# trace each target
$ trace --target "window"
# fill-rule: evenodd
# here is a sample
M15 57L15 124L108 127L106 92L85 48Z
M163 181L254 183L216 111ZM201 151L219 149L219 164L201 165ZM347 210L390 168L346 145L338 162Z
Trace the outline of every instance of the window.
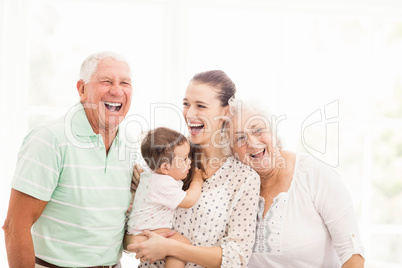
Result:
M75 86L81 61L90 53L103 50L113 50L126 56L132 66L134 91L130 115L139 117L130 128L137 134L146 129L161 125L184 131L184 123L181 117L181 101L187 82L195 73L209 69L222 69L235 81L240 97L263 103L272 114L287 117L278 123L286 148L308 152L340 171L352 194L366 248L366 267L394 267L402 265L402 215L398 212L402 206L402 79L402 5L393 1L305 1L222 1L175 0L133 1L2 0L0 4L0 55L1 149L0 164L2 180L1 215L3 221L8 202L9 188L19 147L28 130L48 119L61 115L78 100ZM124 256L125 267L134 267L133 258ZM0 254L0 263L6 264L6 254Z

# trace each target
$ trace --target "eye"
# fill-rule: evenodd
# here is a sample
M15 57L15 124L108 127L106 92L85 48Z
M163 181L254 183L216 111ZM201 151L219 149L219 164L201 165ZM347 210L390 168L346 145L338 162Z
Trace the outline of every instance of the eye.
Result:
M206 108L206 106L202 105L197 105L198 108Z
M235 141L238 142L246 138L244 137L246 136L238 136Z
M109 80L105 80L101 82L107 84L111 84L113 83Z
M265 128L264 127L261 127L253 129L251 133L255 136L260 136L265 130Z
M186 102L183 102L183 106L188 106L190 105Z
M129 86L131 84L128 82L122 82L121 84Z

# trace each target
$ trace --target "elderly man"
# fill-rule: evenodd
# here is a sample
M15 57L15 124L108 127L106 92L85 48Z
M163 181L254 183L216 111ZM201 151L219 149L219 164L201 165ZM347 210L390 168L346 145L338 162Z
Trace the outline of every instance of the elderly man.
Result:
M14 268L53 267L120 267L119 260L122 253L122 243L125 225L125 214L131 201L130 186L133 169L129 158L130 150L124 137L124 131L119 125L129 111L132 93L130 69L127 63L120 55L109 52L101 52L90 56L83 62L77 87L81 101L69 111L65 117L46 123L31 131L25 139L21 148L13 181L7 218L4 224L5 238L9 265Z

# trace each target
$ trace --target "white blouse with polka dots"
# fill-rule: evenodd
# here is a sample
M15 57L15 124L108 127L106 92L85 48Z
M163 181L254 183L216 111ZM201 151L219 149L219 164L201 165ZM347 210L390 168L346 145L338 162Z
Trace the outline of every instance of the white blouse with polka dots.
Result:
M192 208L186 209L179 208L176 213L174 225L174 229L189 239L194 246L209 247L221 247L223 252L222 257L222 263L221 267L247 267L248 261L251 255L253 245L255 240L256 218L259 197L260 183L259 175L251 168L243 164L232 156L230 156L218 171L203 184L201 196L198 201ZM164 262L160 261L150 265L146 263L142 264L143 267L164 267ZM203 266L191 263L187 263L186 267L201 267Z

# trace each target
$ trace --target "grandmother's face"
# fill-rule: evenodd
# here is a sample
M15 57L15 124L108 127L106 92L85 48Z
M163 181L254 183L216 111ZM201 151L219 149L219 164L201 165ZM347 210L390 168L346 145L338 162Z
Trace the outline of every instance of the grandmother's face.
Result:
M238 112L233 118L230 127L231 148L234 155L242 162L250 166L258 172L267 172L272 169L275 157L279 155L279 151L276 145L272 140L272 134L270 128L270 124L267 118L262 115L254 113L248 110L244 110Z

